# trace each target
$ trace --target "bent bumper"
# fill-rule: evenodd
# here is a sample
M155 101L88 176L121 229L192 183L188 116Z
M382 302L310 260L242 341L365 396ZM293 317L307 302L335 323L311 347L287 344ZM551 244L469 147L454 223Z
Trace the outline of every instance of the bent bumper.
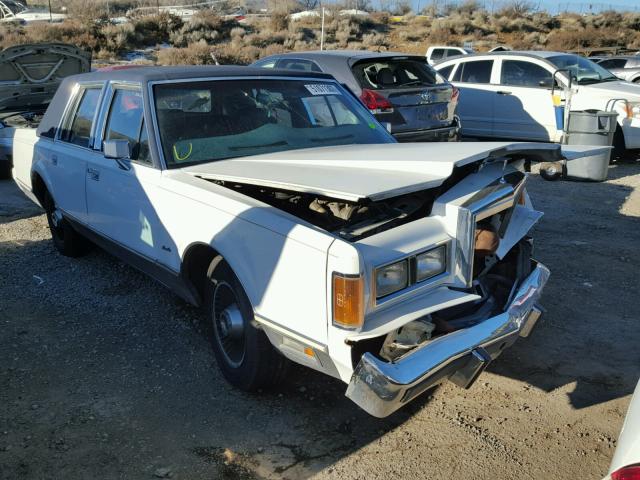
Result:
M541 314L540 308L536 306L550 274L549 270L542 264L536 263L534 270L522 283L505 312L467 329L463 329L437 338L416 349L396 362L386 362L367 352L363 355L354 372L345 395L370 414L380 418L386 417L431 387L447 379L465 388L469 387L492 359L496 358L520 336L526 337L531 331Z

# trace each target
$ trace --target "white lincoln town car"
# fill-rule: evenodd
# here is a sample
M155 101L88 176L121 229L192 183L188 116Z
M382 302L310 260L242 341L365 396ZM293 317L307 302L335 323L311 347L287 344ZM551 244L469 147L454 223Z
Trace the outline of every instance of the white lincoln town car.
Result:
M350 93L329 75L238 67L150 67L75 75L64 80L37 129L17 129L14 140L14 177L22 190L45 209L55 247L64 255L77 256L86 251L90 240L161 282L185 300L203 308L203 317L219 367L229 383L246 390L258 390L284 379L291 360L346 382L346 395L370 414L383 418L447 378L466 389L492 360L520 336L527 336L540 316L539 298L550 273L546 267L532 259L533 241L527 233L540 216L527 194L525 164L532 160L550 161L581 155L579 147L563 152L558 145L494 143L399 144Z

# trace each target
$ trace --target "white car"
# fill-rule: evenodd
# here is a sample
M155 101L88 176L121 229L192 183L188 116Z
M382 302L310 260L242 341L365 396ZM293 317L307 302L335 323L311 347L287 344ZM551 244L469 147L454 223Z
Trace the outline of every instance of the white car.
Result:
M450 46L441 46L438 45L434 46L430 46L425 54L427 61L430 65L433 65L444 60L454 57L473 54L473 50L469 48L464 47Z
M0 0L0 22L16 22L24 24L39 22L62 22L67 18L67 14L57 13L53 13L44 9L38 10L27 8L22 2L15 0Z
M615 453L610 468L609 473L605 480L636 480L640 479L640 383L639 383L631 400L622 430L619 437Z
M463 135L477 137L558 142L563 141L563 132L557 128L552 89L558 94L571 83L570 110L606 110L618 112L618 127L614 136L614 147L618 156L627 149L640 149L640 86L623 81L595 63L577 55L555 52L517 52L513 51L460 57L437 64L435 68L444 77L461 90L458 111L461 121Z
M468 388L487 365L520 336L527 336L540 316L539 301L549 270L532 259L532 241L527 232L542 214L534 209L525 188L527 177L522 168L528 160L557 160L563 157L558 145L494 143L399 144L356 98L329 75L242 67L151 67L82 74L65 78L37 129L16 129L14 141L14 177L21 189L45 209L55 246L63 255L81 255L89 239L165 284L188 302L205 307L204 319L220 369L229 382L248 391L268 386L285 376L286 358L347 382L347 396L372 415L385 417L437 383L447 379ZM586 150L564 156L591 154Z

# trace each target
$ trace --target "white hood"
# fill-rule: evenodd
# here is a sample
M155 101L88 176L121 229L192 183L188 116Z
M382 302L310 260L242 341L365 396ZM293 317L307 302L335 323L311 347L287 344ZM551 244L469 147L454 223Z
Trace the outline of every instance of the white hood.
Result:
M580 86L579 89L584 91L583 93L587 95L591 93L604 97L611 98L624 98L633 101L640 101L640 84L631 83L626 81L621 80L619 81L604 82L585 86Z
M521 152L526 156L548 160L559 159L561 146L552 144L510 143L488 142L484 143L468 142L462 143L421 143L338 146L296 150L224 160L184 168L183 172L206 179L241 183L314 194L349 201L368 199L374 201L439 186L452 174L454 167L461 166L488 158ZM583 154L580 147L572 147L573 156Z

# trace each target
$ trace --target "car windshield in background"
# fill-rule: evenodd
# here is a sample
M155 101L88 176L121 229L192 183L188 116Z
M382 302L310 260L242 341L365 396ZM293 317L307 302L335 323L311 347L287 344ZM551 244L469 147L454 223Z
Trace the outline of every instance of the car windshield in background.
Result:
M228 81L224 80L154 85L154 98L158 125L164 156L168 167L182 166L225 159L296 149L353 144L375 144L396 142L391 136L354 97L334 83L315 80L250 79Z
M560 55L547 58L548 62L549 61L559 69L566 69L570 71L574 79L578 84L582 85L619 80L615 75L599 65L585 58L575 55Z
M391 58L372 59L358 62L351 68L362 89L378 90L411 87L418 87L433 86L444 81L442 77L438 74L427 64L425 59L419 59L404 57L395 57Z

